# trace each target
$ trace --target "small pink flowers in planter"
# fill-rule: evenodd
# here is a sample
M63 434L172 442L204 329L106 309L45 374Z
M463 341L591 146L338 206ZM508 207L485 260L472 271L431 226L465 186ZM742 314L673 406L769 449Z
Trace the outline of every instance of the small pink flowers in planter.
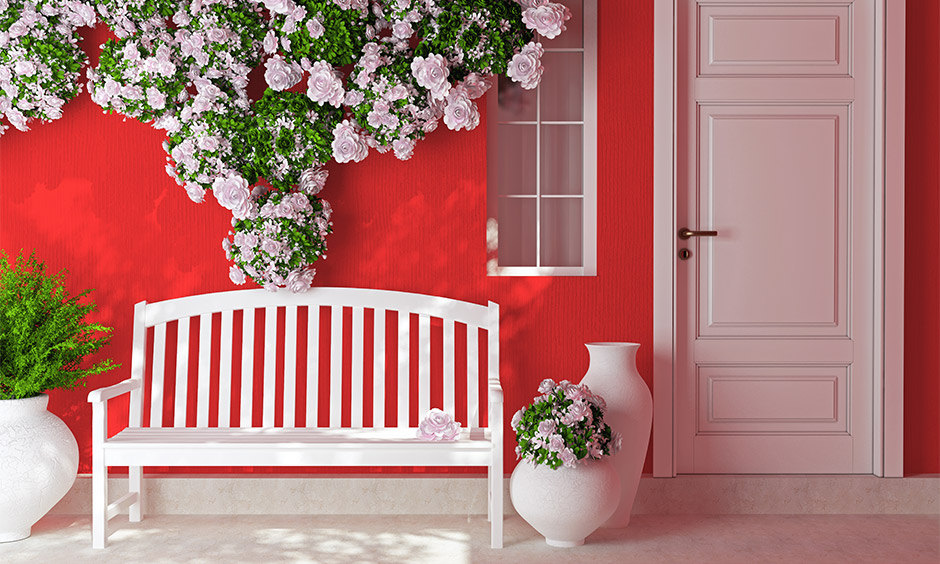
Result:
M417 437L422 440L439 441L453 441L457 440L460 430L460 424L454 420L452 416L437 408L432 408L420 423L417 432Z

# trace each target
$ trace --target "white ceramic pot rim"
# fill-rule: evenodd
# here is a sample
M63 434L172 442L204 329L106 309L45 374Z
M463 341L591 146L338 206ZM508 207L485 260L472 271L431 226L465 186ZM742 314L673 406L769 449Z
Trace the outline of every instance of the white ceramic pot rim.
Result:
M604 347L622 347L641 346L641 343L629 342L592 342L584 344L587 346Z

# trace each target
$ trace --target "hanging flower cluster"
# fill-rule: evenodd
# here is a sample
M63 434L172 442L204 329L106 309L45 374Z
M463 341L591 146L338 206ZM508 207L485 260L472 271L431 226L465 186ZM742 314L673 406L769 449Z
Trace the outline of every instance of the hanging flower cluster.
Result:
M116 112L166 131L167 172L195 202L202 202L211 191L218 203L233 212L232 231L222 244L233 265L230 272L233 282L242 283L246 276L272 290L282 286L300 292L311 286L314 261L325 257L325 236L332 231L330 204L317 197L327 176L323 167L332 158L338 163L359 162L373 149L406 160L412 156L417 142L443 122L451 130L474 129L481 119L476 101L492 86L491 74L503 74L530 90L540 83L543 51L534 34L551 39L563 31L571 11L549 0L151 0L44 1L0 0L0 110L10 123L22 129L27 118L55 119L63 102L78 94L77 74L85 58L76 45L75 26L95 23L93 6L117 36L103 44L98 66L87 71L91 99L107 112ZM262 68L267 89L261 99L252 102L247 95L250 71Z
M28 122L36 119L46 121L57 119L62 116L62 106L80 93L82 87L79 78L79 72L88 59L79 46L77 28L94 25L96 21L95 11L90 3L78 1L48 1L0 0L0 118L5 118L9 125L0 122L0 136L11 126L22 131L29 130Z

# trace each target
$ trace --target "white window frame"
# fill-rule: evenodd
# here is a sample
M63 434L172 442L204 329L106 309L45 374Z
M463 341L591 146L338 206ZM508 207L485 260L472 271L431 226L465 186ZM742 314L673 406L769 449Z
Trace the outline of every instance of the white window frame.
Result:
M546 53L555 52L583 52L582 121L541 121L540 116L540 86L537 94L536 125L536 191L534 197L536 201L536 266L498 266L498 202L497 167L492 165L499 160L497 123L532 125L533 121L517 122L497 122L498 110L498 84L494 85L487 97L488 130L487 135L487 185L487 274L494 276L595 276L597 264L597 19L597 0L583 0L582 17L582 48L552 48L550 40L542 43ZM540 132L542 125L579 124L583 125L582 132L582 261L582 266L541 266L541 203L543 199L577 197L577 195L547 195L541 193ZM521 198L534 198L527 195Z

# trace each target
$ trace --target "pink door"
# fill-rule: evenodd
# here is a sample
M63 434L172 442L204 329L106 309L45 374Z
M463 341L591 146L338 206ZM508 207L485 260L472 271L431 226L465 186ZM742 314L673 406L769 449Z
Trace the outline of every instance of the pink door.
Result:
M676 334L677 404L677 469L679 473L872 473L872 367L874 164L874 1L862 0L836 2L737 0L683 0L678 11L678 133L679 137L677 223L694 231L717 231L717 236L695 235L678 243L692 255L677 259Z

